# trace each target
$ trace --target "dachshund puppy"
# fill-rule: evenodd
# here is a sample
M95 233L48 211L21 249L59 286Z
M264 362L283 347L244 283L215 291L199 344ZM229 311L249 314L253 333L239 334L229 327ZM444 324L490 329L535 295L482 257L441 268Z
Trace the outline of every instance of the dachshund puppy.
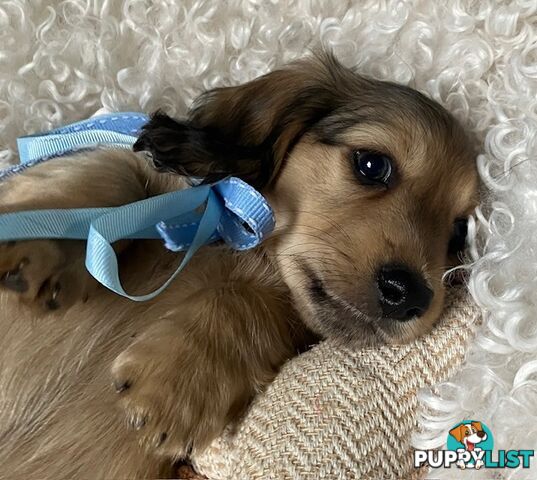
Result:
M444 297L442 275L450 261L448 256L465 246L465 219L476 205L477 177L473 154L462 128L444 108L408 87L360 77L328 56L303 60L238 87L217 89L199 97L187 120L175 121L160 112L152 117L134 148L149 152L156 170L142 153L101 150L54 159L0 184L1 213L31 209L115 206L185 187L185 176L203 177L207 183L233 174L261 190L275 210L277 225L272 235L256 250L236 254L219 245L205 247L171 286L153 301L138 304L119 297L94 282L84 269L84 242L47 240L12 242L0 245L0 365L0 462L5 478L138 478L162 476L173 461L204 449L228 423L241 417L252 398L274 378L282 364L307 346L313 336L334 338L351 345L407 342L432 328L441 311ZM181 259L154 240L117 243L123 284L133 294L145 293L163 282Z

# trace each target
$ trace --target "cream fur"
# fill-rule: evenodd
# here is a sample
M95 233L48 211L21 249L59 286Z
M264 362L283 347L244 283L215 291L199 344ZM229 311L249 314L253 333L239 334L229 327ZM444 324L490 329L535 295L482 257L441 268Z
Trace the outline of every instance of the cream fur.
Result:
M416 1L313 1L279 2L243 1L219 2L208 1L154 2L148 12L147 2L136 0L95 2L79 0L32 2L24 0L4 0L0 5L0 159L15 162L15 138L24 133L42 130L90 115L103 105L111 110L150 110L162 106L172 113L183 113L191 99L205 87L246 81L293 57L301 56L305 49L320 43L332 47L347 64L360 65L364 72L416 86L446 105L477 135L482 175L492 194L475 227L481 234L473 252L472 294L487 313L482 332L473 348L469 364L454 380L421 397L430 413L421 420L426 433L415 441L421 447L442 446L448 429L463 418L478 418L488 425L506 448L537 448L535 377L537 354L535 324L536 261L533 239L537 236L534 157L537 152L535 133L537 129L537 77L535 54L536 3L532 1L452 0L446 2ZM517 478L533 478L532 472L517 472Z

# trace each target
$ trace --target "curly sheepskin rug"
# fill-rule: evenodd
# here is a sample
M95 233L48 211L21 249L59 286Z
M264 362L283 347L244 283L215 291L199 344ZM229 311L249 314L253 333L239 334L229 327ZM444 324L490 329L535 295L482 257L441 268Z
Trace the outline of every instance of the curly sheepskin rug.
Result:
M448 428L465 418L482 420L494 432L496 443L514 448L537 449L537 2L533 0L450 0L439 2L427 0L324 0L122 0L0 0L0 163L16 162L15 137L88 117L99 109L145 111L161 108L173 115L182 116L194 97L207 88L246 82L321 45L333 50L343 63L374 77L396 81L417 88L446 106L474 134L479 168L484 186L484 202L470 226L473 239L469 261L471 293L486 314L463 369L448 382L422 393L421 434L413 439L416 448L442 448ZM535 472L505 470L504 477L535 478ZM436 470L434 478L453 478L453 472ZM472 478L487 476L486 472L474 472Z

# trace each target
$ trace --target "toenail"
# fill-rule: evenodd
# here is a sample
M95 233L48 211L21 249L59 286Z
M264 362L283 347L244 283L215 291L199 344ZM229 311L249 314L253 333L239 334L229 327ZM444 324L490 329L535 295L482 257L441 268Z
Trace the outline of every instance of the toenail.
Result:
M156 448L160 447L166 440L167 438L167 434L166 432L162 432L164 433L161 433L157 442Z
M130 381L126 380L127 381L114 381L114 384L113 384L116 391L116 393L120 393L130 388L131 384Z
M137 417L134 422L133 425L136 430L139 430L143 428L146 424L146 418L144 417Z
M61 287L60 283L55 283L55 284L52 291L52 300L56 300L57 297L61 290Z

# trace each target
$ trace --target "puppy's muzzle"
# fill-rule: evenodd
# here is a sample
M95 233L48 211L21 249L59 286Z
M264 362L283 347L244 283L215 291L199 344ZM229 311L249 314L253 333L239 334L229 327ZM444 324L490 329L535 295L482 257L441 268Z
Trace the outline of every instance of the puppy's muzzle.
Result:
M382 315L385 317L403 321L422 316L430 306L433 296L433 292L429 287L423 276L402 265L385 265L380 270L377 277L377 286Z

